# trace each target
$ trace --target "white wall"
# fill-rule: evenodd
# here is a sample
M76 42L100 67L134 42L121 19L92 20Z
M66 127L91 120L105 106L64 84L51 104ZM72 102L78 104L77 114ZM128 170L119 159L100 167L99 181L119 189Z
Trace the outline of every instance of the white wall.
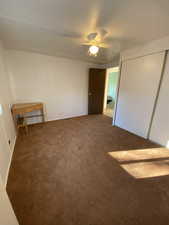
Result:
M88 68L94 66L77 60L73 60L62 58L51 57L46 55L43 55L21 51L10 50L6 52L6 57L8 61L8 68L10 75L14 96L15 102L22 102L41 101L45 103L46 109L46 120L53 120L85 115L88 113Z
M2 109L3 112L1 116L2 121L5 131L6 138L11 141L11 150L13 150L13 146L15 138L15 131L11 114L11 105L13 101L13 99L10 87L10 83L7 70L7 66L5 62L5 50L4 50L2 42L0 42L0 102Z
M12 97L10 89L10 85L7 71L4 59L4 49L2 44L0 41L0 224L5 225L18 225L18 223L12 208L6 192L5 190L6 186L11 159L13 151L15 139L15 132L11 115L10 109L10 105L12 102ZM11 144L8 143L9 139L11 142Z
M150 139L165 146L169 147L169 53L167 56L164 72L163 78L160 90L158 99L155 113L150 134Z
M0 114L0 175L4 186L6 185L10 163L14 147L15 137L16 136L12 118L10 108L10 106L13 100L12 101L12 96L11 94L9 81L8 74L6 70L6 67L4 59L4 49L2 44L0 41L0 109L1 107ZM10 139L11 144L7 143Z
M122 61L135 58L142 56L143 56L155 53L162 52L169 49L169 36L166 36L166 37L156 40L152 41L140 46L130 49L124 50L126 51L121 52L120 57L120 61Z
M10 151L9 145L6 138L5 134L5 130L2 125L2 121L0 117L0 175L3 186L5 187L7 182L8 172L10 164L11 156L12 155Z
M0 225L19 225L13 210L10 202L6 192L5 190L1 190L1 186L0 189Z

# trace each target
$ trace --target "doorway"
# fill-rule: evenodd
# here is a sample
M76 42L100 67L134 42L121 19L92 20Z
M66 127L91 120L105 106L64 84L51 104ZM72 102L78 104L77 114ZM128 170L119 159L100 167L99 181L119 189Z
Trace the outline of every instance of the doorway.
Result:
M115 110L116 101L117 93L118 84L119 76L119 67L115 67L111 68L108 68L106 72L105 90L104 103L103 114L105 115L113 118Z
M92 68L89 71L89 81L88 98L88 114L102 114L103 112L105 89L106 73L106 69L102 69Z
M103 114L112 118L113 118L115 110L116 100L117 96L117 92L119 81L119 67L114 67L112 68L105 69L101 69L91 68L89 71L89 80L88 101L88 114Z

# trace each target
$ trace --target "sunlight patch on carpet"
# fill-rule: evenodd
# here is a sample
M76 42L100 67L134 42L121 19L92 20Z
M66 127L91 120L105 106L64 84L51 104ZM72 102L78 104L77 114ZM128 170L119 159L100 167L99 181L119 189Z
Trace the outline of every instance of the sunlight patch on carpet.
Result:
M127 172L131 175L136 178L145 178L169 175L169 150L165 148L154 148L152 149L139 149L135 150L121 151L109 152L108 154L119 162L120 166Z

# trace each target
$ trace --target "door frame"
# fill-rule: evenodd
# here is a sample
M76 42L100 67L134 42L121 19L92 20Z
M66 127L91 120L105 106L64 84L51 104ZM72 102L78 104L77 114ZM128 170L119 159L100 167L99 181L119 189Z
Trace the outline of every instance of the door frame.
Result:
M113 67L111 67L106 69L106 73L105 86L104 98L103 109L103 113L107 105L107 97L108 83L109 73L111 69L111 72L118 72L118 78L116 92L115 102L114 107L114 111L112 116L113 118L112 125L116 124L115 123L115 118L117 105L117 101L119 89L120 81L121 65Z

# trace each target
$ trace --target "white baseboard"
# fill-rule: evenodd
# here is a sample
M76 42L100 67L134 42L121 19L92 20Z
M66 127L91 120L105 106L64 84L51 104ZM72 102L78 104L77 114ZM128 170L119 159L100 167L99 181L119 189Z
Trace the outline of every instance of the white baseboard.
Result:
M88 115L88 113L80 113L82 114L74 115L67 115L55 117L50 117L46 119L46 122L49 122L59 120L69 119L79 117Z

